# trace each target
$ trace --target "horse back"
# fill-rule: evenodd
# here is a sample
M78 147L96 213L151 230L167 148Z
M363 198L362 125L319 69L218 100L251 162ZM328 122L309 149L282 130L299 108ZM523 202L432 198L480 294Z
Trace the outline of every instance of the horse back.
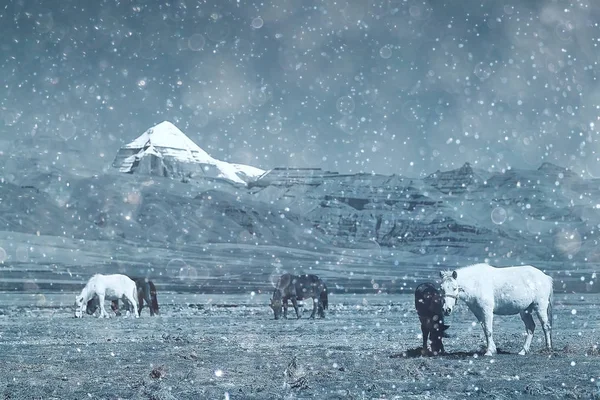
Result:
M508 315L516 313L542 300L547 300L553 289L553 285L552 278L539 269L529 265L512 267L497 268L494 273L489 282L493 284L494 312L500 315L504 314Z
M108 294L113 294L117 297L120 297L126 294L131 294L130 290L136 286L135 282L130 278L125 275L121 274L112 274L110 275L103 275L102 278L97 280L97 284L100 290L104 290Z
M323 290L326 290L325 284L323 282L317 275L309 274L301 275L295 277L293 281L295 289L296 298L300 300L311 298L318 298Z
M497 288L507 290L535 292L542 291L548 291L552 289L552 278L537 268L529 265L512 267L495 268L493 274L493 279L488 280Z
M286 273L281 276L274 291L274 298L277 298L280 294L283 299L295 298L299 300L310 298L317 298L323 290L326 290L324 282L316 275L311 274L297 275Z

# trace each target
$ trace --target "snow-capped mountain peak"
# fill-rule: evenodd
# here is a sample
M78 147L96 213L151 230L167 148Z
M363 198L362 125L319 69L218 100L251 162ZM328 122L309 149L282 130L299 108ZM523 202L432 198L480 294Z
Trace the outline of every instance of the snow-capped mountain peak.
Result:
M150 128L137 138L123 147L127 149L139 149L160 148L162 155L171 155L183 162L191 162L211 164L217 161L187 137L182 131L169 121L164 121Z
M119 168L121 172L132 173L136 171L147 172L151 174L185 179L197 177L212 177L223 178L237 183L244 184L257 178L265 172L261 169L243 164L230 163L215 159L197 145L177 127L169 121L164 121L147 130L133 141L123 146L119 151L112 165Z

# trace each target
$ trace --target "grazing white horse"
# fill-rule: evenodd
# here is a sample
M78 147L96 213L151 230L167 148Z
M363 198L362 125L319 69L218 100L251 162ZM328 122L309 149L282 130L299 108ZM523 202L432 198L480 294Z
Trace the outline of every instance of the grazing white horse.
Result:
M129 302L134 308L135 319L139 317L138 312L138 307L136 299L137 293L137 288L135 282L127 276L120 274L105 275L99 274L94 274L89 280L78 296L76 296L76 307L75 316L80 319L85 311L88 301L96 295L98 296L101 311L99 317L103 317L108 318L109 316L105 309L104 305L105 299L112 300L117 300L121 299L125 302Z
M442 279L441 288L443 299L443 311L445 315L449 315L459 299L463 301L473 313L482 325L487 344L485 356L490 356L498 352L492 336L493 320L493 315L512 315L519 314L525 325L527 335L523 348L518 354L523 355L529 352L535 328L533 313L539 318L544 333L547 350L552 348L552 341L551 337L552 321L553 282L552 278L533 266L526 265L500 268L484 263L479 263L452 271L444 271L440 273Z

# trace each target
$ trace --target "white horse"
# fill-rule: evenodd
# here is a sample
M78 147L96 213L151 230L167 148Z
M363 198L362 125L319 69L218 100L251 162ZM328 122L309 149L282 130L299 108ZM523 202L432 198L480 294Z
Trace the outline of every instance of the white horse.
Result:
M136 300L137 292L137 288L135 282L125 275L119 274L106 275L96 274L91 277L86 285L78 296L76 296L76 306L75 317L81 318L85 311L88 301L96 295L98 296L101 311L99 317L103 317L108 318L109 316L105 309L104 305L105 299L112 300L116 300L120 299L133 305L135 318L139 318L138 311L138 305Z
M529 352L535 328L535 323L532 315L534 311L540 321L545 337L546 349L552 349L552 317L553 283L552 278L533 266L527 265L499 268L483 263L469 266L453 271L444 271L440 273L442 279L441 288L443 299L443 309L445 316L449 315L458 300L463 300L482 325L487 344L485 356L490 356L498 352L492 336L493 315L512 315L519 314L525 325L527 335L523 348L518 354L523 355Z

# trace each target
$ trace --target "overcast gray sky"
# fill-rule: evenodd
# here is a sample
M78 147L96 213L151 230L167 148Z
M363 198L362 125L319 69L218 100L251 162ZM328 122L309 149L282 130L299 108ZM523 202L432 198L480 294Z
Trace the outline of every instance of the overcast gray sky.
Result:
M554 162L588 176L600 177L598 153L598 109L600 97L597 81L600 5L592 0L573 2L545 0L514 1L332 0L211 1L199 5L194 1L47 1L41 6L25 0L11 1L0 12L0 83L0 164L4 165L12 153L27 157L42 153L44 162L58 157L57 165L77 168L83 164L99 171L109 166L118 148L162 120L171 120L214 157L268 169L277 166L317 166L342 172L370 172L414 176L459 167L466 161L487 169L536 168L544 161Z

